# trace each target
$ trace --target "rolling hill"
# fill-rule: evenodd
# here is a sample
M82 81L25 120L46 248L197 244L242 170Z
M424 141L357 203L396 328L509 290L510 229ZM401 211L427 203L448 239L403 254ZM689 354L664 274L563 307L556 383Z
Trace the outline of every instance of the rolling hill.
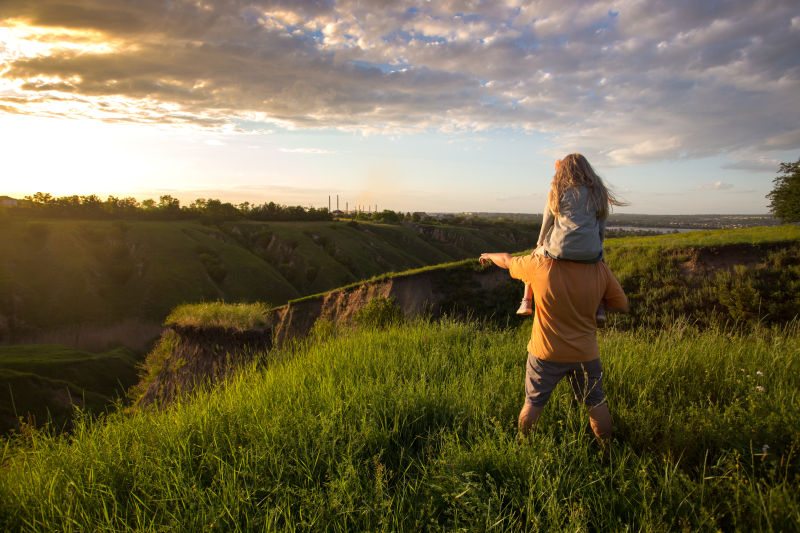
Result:
M474 256L482 251L502 249L521 250L530 247L538 236L538 226L490 224L483 227L405 226L358 222L231 222L209 225L187 221L125 221L29 219L6 217L0 228L0 327L0 344L45 342L68 343L77 327L97 332L125 321L138 320L157 328L172 308L181 303L219 300L232 301L259 301L277 305L298 297L328 290L389 271L400 271ZM121 333L118 339L107 338L109 345L126 340ZM91 346L100 350L108 346Z

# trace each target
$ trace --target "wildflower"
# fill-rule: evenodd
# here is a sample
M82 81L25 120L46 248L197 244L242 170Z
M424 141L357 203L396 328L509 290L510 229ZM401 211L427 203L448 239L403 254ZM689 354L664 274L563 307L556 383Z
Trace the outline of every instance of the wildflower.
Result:
M762 447L762 452L763 454L767 454L767 453L770 448L771 447L767 444L764 444Z
M764 376L764 373L760 370L755 373L759 376Z
M765 387L759 385L755 388L760 392L765 392Z

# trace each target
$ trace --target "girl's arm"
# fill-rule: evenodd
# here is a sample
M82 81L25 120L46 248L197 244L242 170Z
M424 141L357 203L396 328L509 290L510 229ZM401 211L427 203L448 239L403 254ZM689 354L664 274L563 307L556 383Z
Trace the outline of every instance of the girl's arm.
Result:
M537 242L537 246L543 245L545 240L547 236L553 228L554 224L555 217L550 209L549 204L546 204L543 214L543 219L539 237Z
M605 238L606 224L606 220L605 218L598 221L599 225L599 232L600 242L603 243Z

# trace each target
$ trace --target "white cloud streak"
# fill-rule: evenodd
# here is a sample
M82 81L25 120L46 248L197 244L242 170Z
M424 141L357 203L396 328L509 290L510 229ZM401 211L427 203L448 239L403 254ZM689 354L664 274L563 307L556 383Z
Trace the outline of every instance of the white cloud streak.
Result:
M502 127L551 134L558 152L580 150L605 165L628 165L662 160L738 154L742 160L771 151L800 147L800 36L796 3L791 0L730 0L714 3L659 0L544 0L539 2L450 0L440 2L363 0L231 1L226 2L87 0L4 1L0 38L0 112L74 117L238 131L237 121L259 117L261 123L296 129L330 127L369 133L398 133L419 131L480 132Z
M306 154L313 155L329 155L337 153L331 150L314 148L280 148L279 151L286 153Z
M714 191L727 191L733 189L734 185L719 181L718 181L711 184L704 184L698 185L697 190Z

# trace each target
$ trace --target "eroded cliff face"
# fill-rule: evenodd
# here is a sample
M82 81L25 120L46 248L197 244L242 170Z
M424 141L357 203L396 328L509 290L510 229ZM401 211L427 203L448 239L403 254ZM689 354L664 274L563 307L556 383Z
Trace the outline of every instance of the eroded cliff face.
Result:
M250 330L243 332L216 327L208 328L186 327L171 325L163 332L155 351L149 354L145 363L146 376L135 388L138 405L166 405L197 387L221 381L241 366L252 361L254 356L272 345L272 335L270 329Z
M305 336L319 318L337 325L349 323L358 310L375 298L392 298L405 317L409 318L425 314L434 318L446 313L481 315L491 314L497 305L497 292L506 293L515 288L521 292L522 285L509 277L507 272L498 268L477 269L470 265L428 271L365 283L358 286L332 291L321 296L288 304L275 310L270 323L275 344L282 344L292 338ZM509 299L506 305L510 310L514 299Z
M515 300L512 294L521 295L522 285L510 278L504 269L479 267L473 263L454 266L373 281L297 301L272 310L265 327L258 330L239 332L222 328L208 328L169 326L162 336L160 345L149 355L145 365L146 374L137 388L138 405L164 405L199 386L222 380L265 349L306 335L318 320L326 320L337 326L344 326L350 323L357 312L375 298L392 298L407 319L424 314L434 318L446 314L469 314L473 316L486 316L498 312L512 316Z

